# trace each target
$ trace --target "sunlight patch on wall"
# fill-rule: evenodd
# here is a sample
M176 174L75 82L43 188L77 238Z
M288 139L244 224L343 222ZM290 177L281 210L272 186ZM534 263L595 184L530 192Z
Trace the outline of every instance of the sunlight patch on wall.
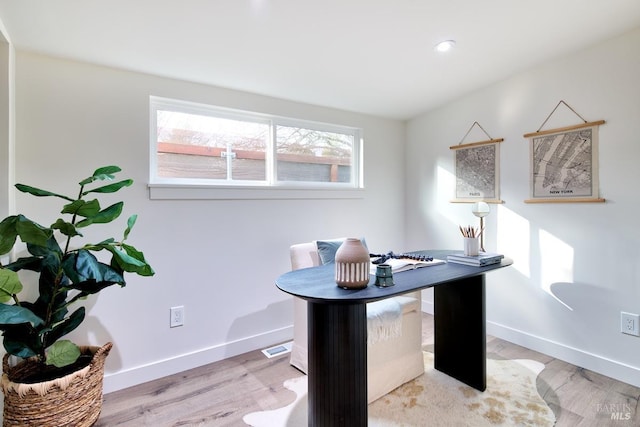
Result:
M435 172L436 185L431 188L435 191L435 195L423 195L423 200L422 207L425 217L434 217L433 208L437 206L438 221L446 220L451 224L442 224L443 227L453 226L452 230L457 230L458 224L457 212L459 207L455 206L450 201L453 195L453 190L455 187L455 175L449 171L445 167L438 165Z
M528 220L502 205L497 205L497 219L495 223L497 224L496 236L497 240L497 251L514 260L513 267L527 278L531 278L530 267L530 261L531 257L530 250L530 237L531 235L530 224ZM486 231L490 237L493 234L490 228Z
M441 200L449 202L453 197L453 191L454 193L456 179L454 174L446 169L442 166L438 166L436 179L437 179L437 184L435 187L437 190L437 200Z
M574 249L569 245L545 230L539 230L539 236L540 258L540 276L541 288L547 293L570 310L574 310L552 293L551 286L555 283L559 282L568 283L573 283L574 276L573 272L574 258Z

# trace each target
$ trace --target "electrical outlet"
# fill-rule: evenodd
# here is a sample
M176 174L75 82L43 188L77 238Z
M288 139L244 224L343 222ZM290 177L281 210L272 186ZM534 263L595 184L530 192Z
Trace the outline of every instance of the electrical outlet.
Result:
M171 307L170 310L170 327L172 328L185 325L184 324L184 306L179 306L175 307Z
M638 314L634 314L625 312L621 312L621 332L627 334L636 336L640 336L640 317Z

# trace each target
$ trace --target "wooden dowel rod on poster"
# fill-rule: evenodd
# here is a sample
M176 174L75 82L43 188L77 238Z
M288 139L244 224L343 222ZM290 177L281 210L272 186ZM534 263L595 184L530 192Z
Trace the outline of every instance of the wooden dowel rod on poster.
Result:
M452 146L450 146L450 149L454 149L466 148L474 146L484 145L494 143L499 143L504 141L503 137L497 139L493 139L482 141L470 143L460 144Z
M490 204L501 204L505 203L503 200L499 199L453 199L449 201L451 202L449 203L469 203L484 202Z
M534 132L525 134L524 135L525 138L529 138L549 134L564 132L577 129L596 126L604 124L606 120L598 120L600 121L590 122L574 125L560 128Z
M606 199L602 198L577 198L555 199L549 199L542 198L538 199L528 199L523 202L528 203L604 203Z

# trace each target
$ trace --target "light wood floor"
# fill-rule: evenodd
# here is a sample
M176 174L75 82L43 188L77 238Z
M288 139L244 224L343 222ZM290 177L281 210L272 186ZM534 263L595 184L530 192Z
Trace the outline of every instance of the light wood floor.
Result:
M245 354L127 389L105 395L103 411L95 427L132 426L244 426L242 416L250 412L281 407L292 402L295 396L293 392L283 388L283 381L302 374L288 364L288 355L268 359L259 350ZM536 360L545 364L545 368L538 377L537 386L539 392L555 413L558 427L623 427L640 426L640 389L493 337L487 337L487 354L490 359L511 359L524 358ZM433 316L423 314L423 341L425 350L433 350ZM618 420L612 420L612 413L623 418Z

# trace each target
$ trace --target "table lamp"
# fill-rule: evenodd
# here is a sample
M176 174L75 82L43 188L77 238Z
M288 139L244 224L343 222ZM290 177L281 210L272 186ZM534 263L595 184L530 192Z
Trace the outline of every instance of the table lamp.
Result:
M484 245L484 217L490 213L490 209L489 205L485 202L475 202L472 207L472 212L475 216L480 218L480 251L485 252Z

